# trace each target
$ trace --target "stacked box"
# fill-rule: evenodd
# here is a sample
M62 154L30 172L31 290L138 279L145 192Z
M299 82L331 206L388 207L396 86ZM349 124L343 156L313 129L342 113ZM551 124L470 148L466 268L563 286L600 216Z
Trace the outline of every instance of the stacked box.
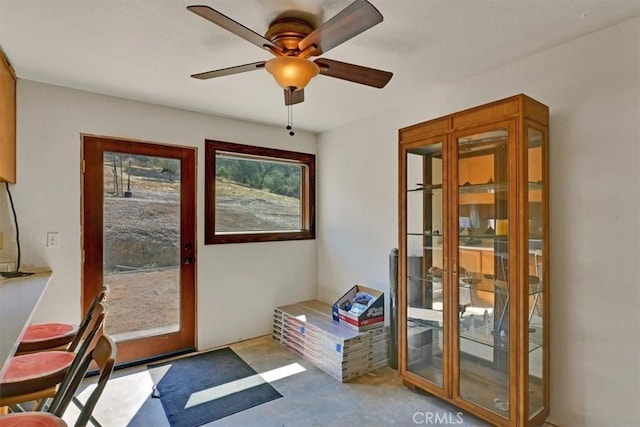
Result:
M273 323L273 338L289 349L311 362L316 366L333 377L343 382L349 381L368 372L388 365L389 332L387 327L381 325L363 332L356 331L332 319L332 305L312 300L275 308Z

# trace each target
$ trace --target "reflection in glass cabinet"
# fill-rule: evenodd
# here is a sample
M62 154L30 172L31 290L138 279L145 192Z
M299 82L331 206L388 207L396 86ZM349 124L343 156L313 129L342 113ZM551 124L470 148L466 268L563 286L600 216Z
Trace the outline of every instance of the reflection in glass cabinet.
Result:
M407 248L408 258L406 283L407 305L407 362L408 370L426 379L439 387L443 385L442 343L443 337L443 263L442 240L444 231L443 224L443 195L442 176L443 172L442 141L408 150L406 159L408 180L411 184L407 191Z
M400 183L399 304L399 370L405 384L431 392L497 425L542 425L549 411L548 284L547 258L548 254L548 108L533 99L520 95L405 128L400 130Z
M545 356L543 335L544 325L544 312L542 308L544 287L543 270L545 257L543 240L546 227L545 221L547 208L543 190L544 183L543 178L543 155L544 135L543 131L532 126L527 126L527 163L528 167L527 182L528 221L527 225L529 246L528 261L528 326L529 338L528 342L529 388L529 399L528 412L530 419L544 410L544 395L543 388L545 384L543 362Z
M459 315L459 347L460 397L494 411L501 416L508 416L509 410L509 300L509 217L508 144L509 128L501 128L494 130L458 137L458 180L457 195L458 219L457 274L461 289L458 296ZM492 381L491 393L478 384L477 377Z

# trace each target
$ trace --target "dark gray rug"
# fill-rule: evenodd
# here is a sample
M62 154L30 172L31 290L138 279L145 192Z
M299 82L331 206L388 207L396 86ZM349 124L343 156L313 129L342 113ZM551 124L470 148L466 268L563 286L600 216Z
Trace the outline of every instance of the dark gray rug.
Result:
M195 427L230 415L281 397L280 393L259 377L255 371L231 349L228 347L164 363L147 365L171 427Z

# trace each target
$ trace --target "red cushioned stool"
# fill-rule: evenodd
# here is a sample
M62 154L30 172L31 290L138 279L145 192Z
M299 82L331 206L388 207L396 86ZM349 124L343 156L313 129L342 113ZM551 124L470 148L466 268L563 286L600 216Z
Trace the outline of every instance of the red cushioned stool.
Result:
M65 378L47 412L30 412L14 413L0 417L0 427L66 427L67 423L60 418L72 400L79 385L82 381L92 361L96 363L100 374L97 384L81 410L75 424L76 427L83 427L87 425L99 397L102 393L113 370L116 359L116 346L113 340L107 335L103 335L98 340L94 348L82 359L74 373Z
M0 407L13 405L36 400L41 402L55 395L58 385L62 383L67 375L73 375L80 364L90 345L104 321L106 310L102 303L98 303L92 312L90 320L84 330L80 331L73 343L73 350L65 351L43 351L15 356L9 359L6 369L0 377ZM79 347L77 344L82 341Z
M16 353L17 355L46 350L64 350L66 346L73 342L77 335L79 330L84 329L90 320L93 312L97 304L103 302L109 294L109 287L105 285L92 302L82 322L79 326L65 323L45 323L35 324L28 326L22 338Z
M44 412L30 412L30 413L16 413L0 416L0 427L67 427L67 423L58 417L52 414ZM28 414L28 418L23 415Z
M0 380L0 396L10 396L21 395L33 392L35 390L41 390L58 384L62 382L76 354L72 352L62 351L47 351L17 356L10 359L8 367Z

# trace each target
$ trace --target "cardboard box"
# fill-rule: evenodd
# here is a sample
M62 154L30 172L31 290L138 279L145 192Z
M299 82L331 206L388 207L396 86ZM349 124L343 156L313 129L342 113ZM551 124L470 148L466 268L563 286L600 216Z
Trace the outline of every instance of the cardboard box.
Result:
M383 292L359 285L356 285L347 292L332 305L332 315L333 319L357 331L363 331L384 325L384 296ZM343 308L345 302L353 302L358 292L364 292L374 297L372 302L370 302L365 310L359 314L354 314Z

